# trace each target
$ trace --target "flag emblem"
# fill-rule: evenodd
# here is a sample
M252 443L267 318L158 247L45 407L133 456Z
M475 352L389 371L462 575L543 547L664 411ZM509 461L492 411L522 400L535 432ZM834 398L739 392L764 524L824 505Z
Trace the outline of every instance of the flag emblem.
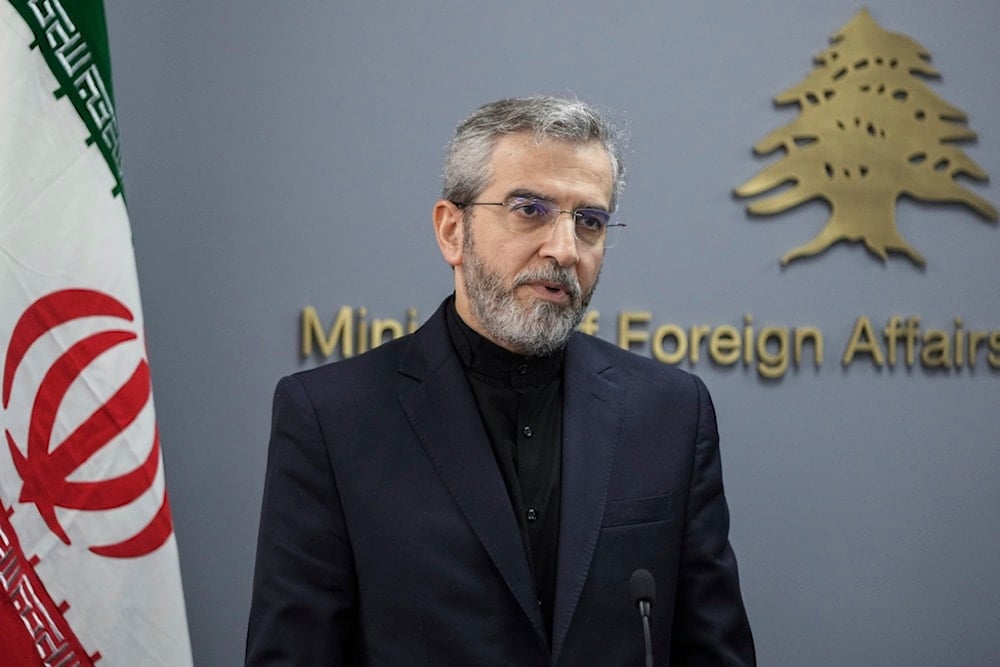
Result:
M49 529L67 546L72 541L56 512L56 508L93 512L124 507L135 502L151 490L160 466L159 439L153 424L137 424L151 398L149 367L138 344L139 353L130 376L120 383L106 381L123 365L100 362L106 353L131 342L138 343L132 313L123 303L101 292L84 289L64 289L46 295L29 306L15 325L4 361L3 380L3 408L9 409L18 369L34 342L59 330L65 350L48 365L31 402L27 443L5 428L5 437L12 459L23 484L19 499L20 503L33 503ZM92 552L109 557L137 557L153 551L167 539L172 531L165 490L159 491L162 498L151 519L135 534L108 544L88 545ZM77 404L92 403L102 384L110 384L113 392L94 406L94 411L69 429L66 437L55 443L54 432L61 409L67 398ZM132 442L148 450L145 455L115 456L114 462L127 461L129 470L116 470L119 466L99 463L103 448L130 447ZM85 328L67 331L66 324L90 318L112 318L113 325L87 334ZM97 458L89 467L98 469L97 476L87 474L85 465ZM132 426L139 426L136 437L125 436ZM81 339L71 342L65 337L82 333ZM143 431L152 441L142 443Z

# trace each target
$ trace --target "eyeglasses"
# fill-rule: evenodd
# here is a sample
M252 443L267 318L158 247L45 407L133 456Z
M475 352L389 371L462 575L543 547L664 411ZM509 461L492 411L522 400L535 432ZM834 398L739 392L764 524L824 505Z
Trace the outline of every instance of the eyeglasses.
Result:
M574 233L577 240L586 246L610 248L616 244L619 230L627 225L619 222L611 223L609 211L596 208L582 208L574 210L560 210L555 203L547 200L529 197L520 197L514 196L502 202L469 202L465 203L453 202L460 210L472 206L502 206L507 208L505 219L508 230L514 233L528 235L539 235L553 226L560 215L564 213L570 214L574 221Z

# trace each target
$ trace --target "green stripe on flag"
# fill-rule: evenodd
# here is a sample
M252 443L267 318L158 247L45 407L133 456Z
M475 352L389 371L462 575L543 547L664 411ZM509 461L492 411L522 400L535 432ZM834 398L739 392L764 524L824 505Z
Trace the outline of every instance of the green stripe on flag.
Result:
M118 121L115 114L106 26L102 0L9 0L33 32L35 40L30 46L39 49L60 86L53 93L57 98L68 97L91 134L86 143L98 146L115 180L113 195L123 195Z

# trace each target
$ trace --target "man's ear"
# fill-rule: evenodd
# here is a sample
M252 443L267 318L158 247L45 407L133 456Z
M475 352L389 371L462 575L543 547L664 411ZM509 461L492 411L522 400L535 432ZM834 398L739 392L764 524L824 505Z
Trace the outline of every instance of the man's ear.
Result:
M454 268L462 264L464 227L463 222L463 212L452 202L442 199L435 204L432 214L436 237L439 247L446 262Z

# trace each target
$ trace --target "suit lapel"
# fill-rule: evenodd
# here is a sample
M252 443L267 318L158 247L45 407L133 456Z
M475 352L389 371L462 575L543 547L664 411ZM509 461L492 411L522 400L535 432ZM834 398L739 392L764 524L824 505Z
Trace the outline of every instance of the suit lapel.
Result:
M412 345L400 368L401 373L419 380L419 384L400 395L400 403L440 477L543 642L548 643L520 533L501 474L497 465L463 368L451 345L444 318L443 306L413 338Z
M608 485L619 436L624 407L624 387L602 377L601 373L611 366L582 334L576 334L567 348L564 381L562 485L556 600L553 625L553 665L556 662L587 577L602 521Z

